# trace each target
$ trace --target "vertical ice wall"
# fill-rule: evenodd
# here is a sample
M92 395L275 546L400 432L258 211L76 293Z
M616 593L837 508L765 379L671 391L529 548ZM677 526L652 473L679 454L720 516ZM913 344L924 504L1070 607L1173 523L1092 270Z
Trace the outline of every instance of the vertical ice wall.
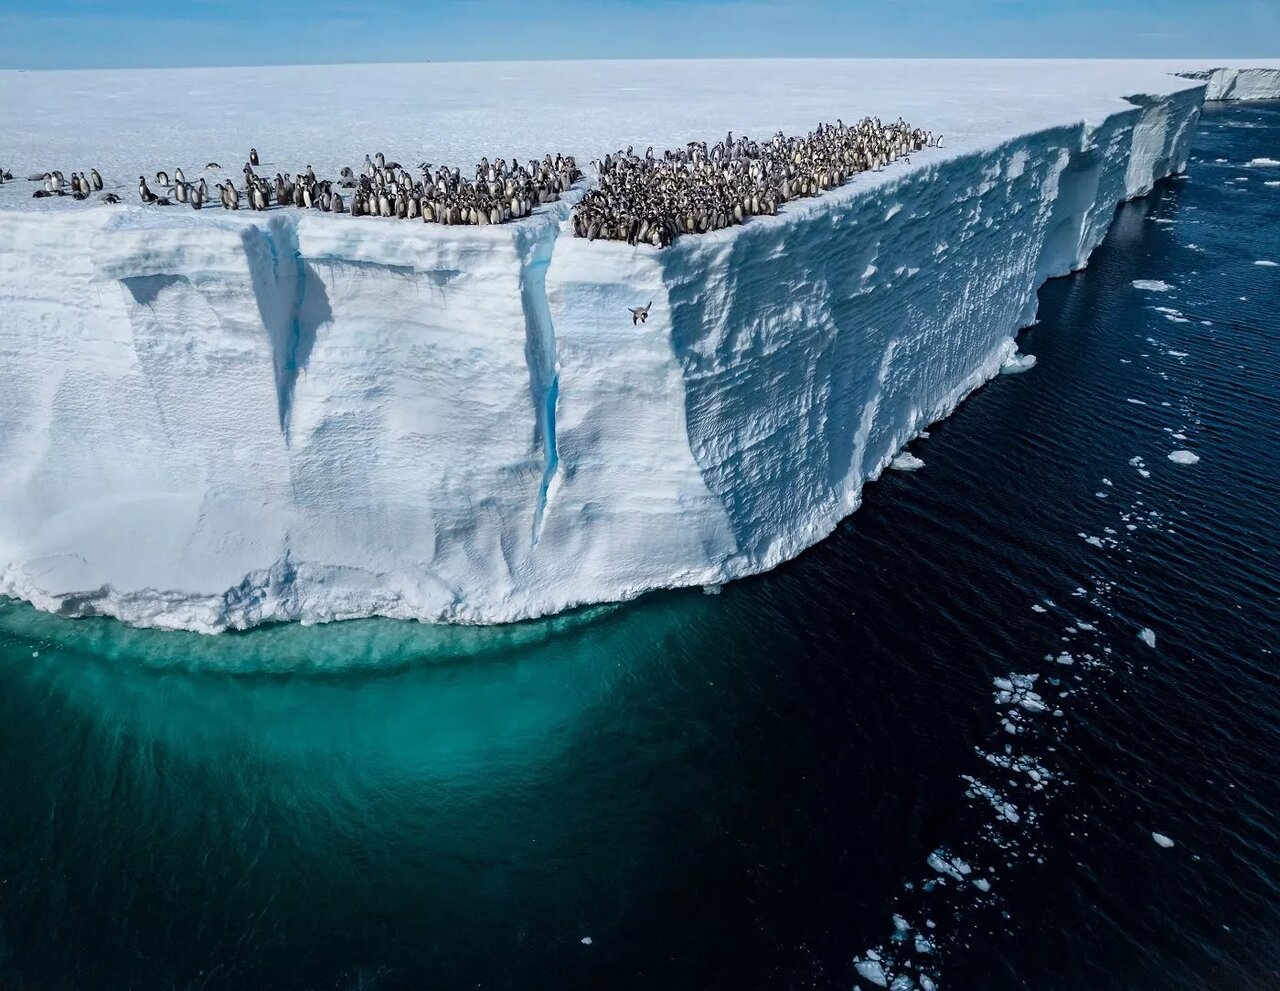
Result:
M718 582L773 566L829 533L901 445L996 372L1012 348L1011 335L1034 318L1036 287L1081 265L1106 232L1115 204L1183 166L1203 89L1143 97L1097 121L1047 129L966 154L934 153L730 231L682 240L664 251L568 238L561 203L528 223L481 229L366 223L310 215L170 216L100 209L65 216L3 215L0 272L0 590L70 614L106 613L144 624L214 630L275 619L317 620L375 614L485 623L516 619L671 585ZM633 327L625 311L653 300L649 323Z

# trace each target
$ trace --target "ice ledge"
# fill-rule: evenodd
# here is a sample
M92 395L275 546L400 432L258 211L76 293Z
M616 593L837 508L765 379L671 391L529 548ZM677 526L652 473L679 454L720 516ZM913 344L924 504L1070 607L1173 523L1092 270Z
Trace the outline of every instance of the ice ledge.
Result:
M906 442L1000 370L1013 353L1012 335L1034 318L1036 290L1045 279L1080 268L1106 232L1115 205L1183 167L1203 94L1263 93L1275 76L1234 71L1136 98L1107 112L928 157L727 233L683 239L665 252L563 237L563 205L532 224L476 232L327 222L327 218L195 218L158 229L135 211L78 217L6 215L0 270L0 590L69 616L110 615L141 625L212 632L281 620L312 622L377 615L449 622L504 622L676 585L715 584L772 567L828 535ZM633 328L625 307L655 300L648 325Z
M1209 101L1239 101L1280 99L1280 67L1245 67L1219 66L1186 71L1179 74L1186 78L1205 81L1207 85L1205 99Z

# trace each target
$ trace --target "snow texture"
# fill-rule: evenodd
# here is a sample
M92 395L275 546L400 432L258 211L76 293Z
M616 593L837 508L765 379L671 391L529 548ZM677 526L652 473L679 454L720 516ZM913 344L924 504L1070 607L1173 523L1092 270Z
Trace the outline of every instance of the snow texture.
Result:
M779 62L775 63L568 63L334 67L96 73L1 73L0 128L14 174L96 167L133 204L135 176L181 165L190 177L217 160L233 175L254 143L268 175L310 163L326 175L380 148L404 161L469 164L484 155L572 151L583 161L622 145L672 147L693 138L808 130L817 120L875 114L945 133L944 147L729 231L682 239L666 251L566 237L567 201L518 224L457 229L282 210L259 214L33 200L24 180L0 188L0 590L70 616L109 614L136 624L213 632L282 619L310 622L374 615L457 622L505 622L669 586L713 585L774 567L829 534L906 443L999 371L1015 352L1013 333L1034 321L1038 286L1081 267L1107 231L1115 205L1183 168L1203 97L1280 94L1280 69L1215 70L1198 83L1157 62ZM626 309L653 299L649 323L635 328ZM308 93L261 111L266 90ZM250 132L245 120L270 120L271 134Z

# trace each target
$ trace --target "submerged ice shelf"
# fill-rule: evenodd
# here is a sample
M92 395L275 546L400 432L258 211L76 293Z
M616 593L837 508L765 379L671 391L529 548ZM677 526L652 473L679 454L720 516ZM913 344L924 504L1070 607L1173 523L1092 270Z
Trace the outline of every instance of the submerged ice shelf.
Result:
M461 229L280 211L261 215L21 202L6 183L0 199L0 591L70 615L107 614L140 624L212 631L281 619L318 621L376 614L439 621L502 622L675 585L715 584L770 568L827 535L907 442L998 371L1013 352L1012 334L1033 320L1038 286L1083 265L1108 228L1115 205L1183 167L1205 89L1213 95L1280 95L1280 69L1219 70L1198 81L1148 63L900 63L884 84L885 63L782 63L770 78L725 95L717 113L680 94L713 90L725 64L687 64L634 97L616 93L618 120L643 119L651 132L618 139L605 124L577 144L528 134L530 147L557 146L586 160L619 143L670 145L732 127L762 134L862 112L904 116L948 135L947 147L729 231L681 239L666 250L572 239L564 226L568 202L512 226ZM136 177L149 145L88 130L56 161ZM217 122L174 137L182 163L229 155ZM598 68L586 63L538 70L590 94ZM30 121L13 142L25 172L43 167ZM634 327L627 309L653 299L648 324ZM283 148L277 168L295 170L307 152ZM467 67L381 67L385 70L463 73ZM487 151L464 144L450 150L459 162ZM363 159L355 147L317 168ZM189 70L189 86L206 84L212 71ZM653 68L608 70L648 81ZM567 122L544 120L554 139Z

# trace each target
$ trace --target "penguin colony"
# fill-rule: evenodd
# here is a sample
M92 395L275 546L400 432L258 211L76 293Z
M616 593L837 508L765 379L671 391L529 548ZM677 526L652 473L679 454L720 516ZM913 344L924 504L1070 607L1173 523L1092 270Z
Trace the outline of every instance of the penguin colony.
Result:
M872 117L853 125L819 123L816 129L802 136L787 137L780 132L764 144L730 134L709 149L705 142L690 142L685 149L667 152L658 160L651 146L642 158L629 148L598 161L599 185L586 193L573 212L574 236L667 246L679 235L711 232L744 222L747 217L775 213L781 204L840 186L858 172L882 169L885 165L927 147L940 147L942 138L909 126L901 119L888 125Z
M806 135L789 137L780 132L764 144L730 134L713 146L697 141L657 159L651 146L642 158L629 147L597 161L598 185L584 194L571 215L574 236L665 247L680 235L704 233L743 223L750 216L774 214L783 203L840 186L858 172L877 170L926 147L941 147L943 138L899 121L885 125L877 118L866 118L853 126L821 123ZM278 171L272 180L261 174L258 150L252 148L243 170L243 189L232 180L214 183L219 205L228 210L294 207L361 216L405 219L450 225L492 225L524 218L537 206L555 201L583 177L573 156L558 154L527 161L481 158L473 179L464 177L459 169L420 163L415 174L380 153L366 159L360 174L345 166L336 181L319 178L310 164L294 177ZM141 203L163 207L180 202L200 211L213 194L205 177L191 182L180 169L155 174L156 193L143 175L137 179ZM121 203L120 194L106 191L99 171L64 173L57 170L26 177L42 184L32 195L36 198L68 195L84 201L97 191L101 202ZM0 169L0 184L13 179L12 173ZM221 170L217 162L209 162L205 171Z
M260 211L279 205L364 216L395 218L454 225L484 225L505 223L529 215L536 206L554 201L583 176L573 157L559 154L523 164L513 158L509 164L501 157L491 164L486 156L476 166L474 180L463 176L460 169L442 166L433 170L426 161L418 166L419 178L396 162L388 162L382 153L366 158L361 174L344 166L337 181L319 178L310 164L295 177L277 172L272 180L254 170L261 166L258 151L253 148L243 169L243 188L232 181L214 183L218 204L231 211L245 207ZM156 172L154 192L146 176L138 176L138 195L143 204L157 206L185 203L198 210L213 199L207 179L192 182L177 168L171 178L166 171ZM70 195L79 201L104 188L102 178L95 168L90 177L72 172L70 182L60 170L28 177L44 185L33 193L34 198ZM105 203L121 203L117 193L107 192L98 198ZM219 170L219 164L210 161L205 170Z

